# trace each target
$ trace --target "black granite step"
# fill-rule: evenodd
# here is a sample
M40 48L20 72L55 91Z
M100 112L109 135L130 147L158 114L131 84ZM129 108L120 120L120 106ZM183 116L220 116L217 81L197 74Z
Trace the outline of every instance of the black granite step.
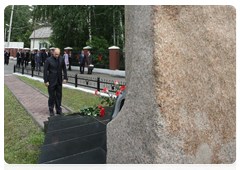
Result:
M46 135L39 160L38 164L99 164L106 163L106 125L111 119L112 107L105 107L105 114L103 117L97 116L86 116L78 114L67 115L67 116L60 115L49 117L49 121L44 123L46 126Z
M106 151L100 148L96 148L91 150L77 154L62 158L56 160L48 161L50 162L45 162L45 164L105 164L106 162Z
M47 118L50 120L48 121L55 122L62 121L66 120L75 119L79 117L83 117L77 113L73 114L71 114L66 116L62 115L58 115Z
M56 141L60 142L63 141L72 139L84 136L91 134L93 134L106 131L106 125L103 124L96 121L91 123L82 125L80 124L77 126L72 127L59 130L47 132L46 135L44 143L44 145L50 144L55 142Z
M97 120L92 118L93 117L85 116L87 117L80 116L82 117L78 116L74 116L77 118L72 119L68 119L60 121L61 120L52 122L52 120L50 120L50 123L49 123L47 132L55 131L59 131L63 129L70 128L68 127L73 127L81 125L89 124L90 123L97 122Z
M106 132L101 132L97 134L92 134L88 136L80 137L75 139L63 141L64 142L60 142L54 141L56 142L47 145L43 145L41 154L38 163L41 164L47 162L56 160L62 158L75 155L80 153L89 151L98 148L102 148L105 152L106 150Z

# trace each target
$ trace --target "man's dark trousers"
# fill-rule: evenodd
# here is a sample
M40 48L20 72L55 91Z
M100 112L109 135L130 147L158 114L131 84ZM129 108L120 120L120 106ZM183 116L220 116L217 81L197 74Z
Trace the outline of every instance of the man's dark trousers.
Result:
M62 85L59 81L56 85L52 86L51 87L51 83L48 87L49 98L48 103L49 108L50 112L53 112L54 104L57 112L58 113L62 113L61 107L59 106L61 106L62 90Z
M84 74L84 72L85 62L84 64L80 64L80 73Z

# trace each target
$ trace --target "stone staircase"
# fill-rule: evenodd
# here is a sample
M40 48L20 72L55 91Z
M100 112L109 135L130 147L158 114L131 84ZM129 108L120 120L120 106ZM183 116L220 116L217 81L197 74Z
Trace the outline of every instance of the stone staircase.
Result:
M113 107L105 107L105 114L103 117L83 116L78 114L74 114L65 116L57 116L49 117L49 121L44 123L45 125L46 135L41 154L39 160L39 164L106 164L106 124L110 121L112 114Z

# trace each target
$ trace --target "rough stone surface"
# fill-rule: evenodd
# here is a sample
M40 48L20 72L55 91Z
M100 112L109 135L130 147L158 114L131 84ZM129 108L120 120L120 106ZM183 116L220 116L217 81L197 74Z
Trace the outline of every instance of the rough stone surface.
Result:
M233 163L236 159L236 43L236 9L232 6L126 6L125 10L126 46L126 98L124 106L116 118L107 125L107 163L214 163Z

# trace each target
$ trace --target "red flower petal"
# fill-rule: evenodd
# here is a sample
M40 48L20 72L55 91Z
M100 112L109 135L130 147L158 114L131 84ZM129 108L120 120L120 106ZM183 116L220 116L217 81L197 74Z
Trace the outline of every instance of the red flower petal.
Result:
M96 90L95 93L95 95L99 95L99 91Z
M104 116L105 112L105 108L102 108L100 112L100 115L98 116L102 116L100 117Z
M119 83L119 81L117 79L115 82L114 80L114 85L120 84Z
M121 86L120 91L122 91L122 92L127 88L124 86L125 85Z
M104 93L108 92L108 90L109 89L105 88L103 90Z
M102 106L98 106L99 109L102 109Z
M118 91L115 93L117 97L118 96L121 94L121 93L122 92Z

